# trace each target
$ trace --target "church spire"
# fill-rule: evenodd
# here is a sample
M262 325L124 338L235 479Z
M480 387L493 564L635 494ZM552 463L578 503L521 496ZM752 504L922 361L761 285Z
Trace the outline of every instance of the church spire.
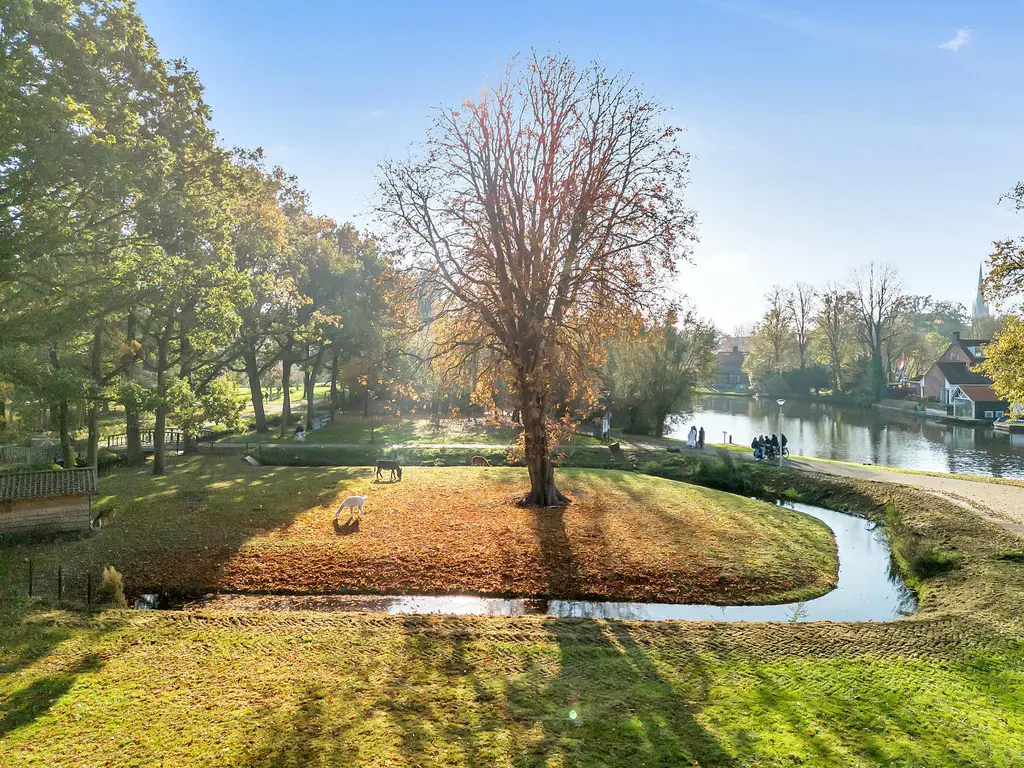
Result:
M982 292L983 280L983 263L980 263L976 299L973 307L972 316L975 320L990 316L990 311L988 306L985 302Z

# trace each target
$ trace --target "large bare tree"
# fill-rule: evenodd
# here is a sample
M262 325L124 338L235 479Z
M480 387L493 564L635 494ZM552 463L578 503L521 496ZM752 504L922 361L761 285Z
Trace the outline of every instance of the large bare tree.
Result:
M807 283L796 282L790 292L788 305L792 320L801 370L806 369L808 347L818 296L816 289Z
M683 201L689 157L677 147L677 129L662 123L662 112L623 76L594 65L579 70L569 59L534 54L522 62L513 59L501 81L456 109L440 109L420 156L404 162L387 162L381 166L378 212L396 239L393 244L420 273L427 295L432 295L431 320L441 320L446 332L434 334L440 355L456 351L467 359L483 349L495 353L521 403L525 456L532 486L525 502L546 507L564 502L555 484L552 459L554 413L564 420L569 399L579 400L587 387L587 368L613 322L656 305L664 295L665 280L688 253L696 217Z
M854 296L858 333L871 359L871 388L873 397L880 398L889 373L884 356L887 344L896 331L897 323L907 303L903 282L897 269L891 265L872 262L853 271L849 279L849 286Z

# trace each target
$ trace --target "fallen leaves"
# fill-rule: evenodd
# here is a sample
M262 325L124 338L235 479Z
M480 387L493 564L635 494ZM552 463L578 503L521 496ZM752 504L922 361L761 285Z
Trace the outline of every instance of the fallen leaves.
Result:
M807 531L801 531L798 545L779 522L761 519L774 508L744 499L722 501L721 494L650 477L638 482L622 472L575 472L560 482L574 503L564 509L531 509L517 506L526 472L512 469L409 468L402 483L372 485L365 517L353 526L334 522L333 509L348 493L366 493L366 487L349 486L318 494L323 503L300 512L290 522L252 537L237 549L149 552L124 566L130 580L154 590L300 593L471 593L489 595L616 599L655 602L765 602L802 589L824 591L834 584L833 562L827 557L828 535L807 543Z

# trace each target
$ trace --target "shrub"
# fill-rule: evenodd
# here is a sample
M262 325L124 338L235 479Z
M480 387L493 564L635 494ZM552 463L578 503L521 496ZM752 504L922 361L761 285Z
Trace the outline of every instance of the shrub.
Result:
M946 573L958 567L963 559L959 554L938 549L929 545L919 533L911 529L903 520L897 504L891 499L885 504L885 525L889 532L889 540L893 556L900 571L919 580L926 580Z
M100 603L107 603L112 604L119 608L127 608L127 603L124 592L124 584L122 575L112 565L106 565L103 570L101 582L97 595Z
M103 471L111 468L120 463L120 454L112 451L105 450L101 450L97 457L97 465L98 471Z

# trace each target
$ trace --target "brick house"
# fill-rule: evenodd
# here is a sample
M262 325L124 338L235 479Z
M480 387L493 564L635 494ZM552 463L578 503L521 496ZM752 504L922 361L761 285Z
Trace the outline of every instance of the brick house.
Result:
M984 359L984 348L991 340L969 339L961 339L959 332L954 332L951 343L921 380L921 398L936 398L943 405L951 405L953 390L960 385L991 385L991 380L981 374L975 372L970 369Z
M949 346L920 381L920 393L922 398L934 398L952 415L962 418L993 420L1002 416L1009 408L1009 403L998 398L991 388L992 382L990 378L971 369L985 358L984 346L990 343L990 339L961 339L959 332L955 332Z
M738 389L743 390L749 387L749 376L743 369L743 365L747 352L741 351L738 344L733 344L731 348L717 351L717 370L715 388L720 389Z

